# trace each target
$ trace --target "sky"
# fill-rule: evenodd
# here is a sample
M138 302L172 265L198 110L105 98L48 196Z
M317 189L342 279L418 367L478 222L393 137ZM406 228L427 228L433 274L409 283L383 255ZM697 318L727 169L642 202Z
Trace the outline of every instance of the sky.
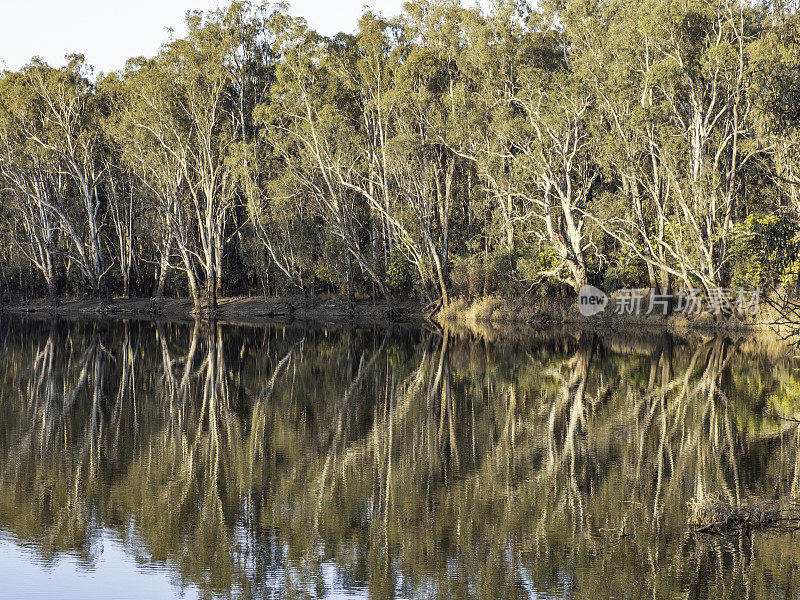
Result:
M65 54L81 52L95 69L95 74L121 69L128 58L136 56L153 56L169 37L167 27L174 27L176 38L186 31L181 24L186 11L192 9L211 10L228 3L217 0L0 0L0 69L17 70L36 55L55 67L66 63ZM353 32L365 4L387 17L399 14L404 0L289 0L290 14L306 18L310 27L325 35L331 35L340 31Z

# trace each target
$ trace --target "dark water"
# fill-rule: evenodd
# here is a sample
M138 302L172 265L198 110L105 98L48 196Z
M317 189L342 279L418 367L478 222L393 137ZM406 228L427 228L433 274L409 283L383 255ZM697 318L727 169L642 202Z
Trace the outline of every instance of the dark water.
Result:
M800 377L781 356L718 337L703 343L678 342L667 336L629 338L549 332L514 341L413 330L395 332L219 327L184 325L63 323L0 321L0 598L703 598L800 598L800 534L735 533L721 537L693 534L685 524L688 500L699 494L716 494L733 503L800 496L800 424L785 420L800 411Z

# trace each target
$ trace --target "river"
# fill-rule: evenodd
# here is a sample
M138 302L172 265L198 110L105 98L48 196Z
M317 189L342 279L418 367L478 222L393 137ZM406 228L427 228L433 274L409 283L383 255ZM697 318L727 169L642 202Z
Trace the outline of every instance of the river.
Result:
M0 598L364 598L742 599L800 598L800 534L734 530L721 536L696 533L686 523L689 500L709 496L734 505L800 499L800 423L791 420L800 410L800 374L781 353L752 341L712 337L690 341L655 333L606 334L560 330L482 334L415 328L353 329L288 326L241 327L192 324L4 319L0 325Z

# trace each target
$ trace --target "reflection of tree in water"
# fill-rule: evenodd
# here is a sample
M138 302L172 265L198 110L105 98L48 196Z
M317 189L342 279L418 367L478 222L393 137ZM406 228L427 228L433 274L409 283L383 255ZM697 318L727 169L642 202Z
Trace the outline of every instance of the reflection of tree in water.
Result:
M4 494L0 510L5 518L11 518L23 526L23 535L35 537L44 555L50 557L61 551L73 551L86 558L91 554L95 520L85 492L94 493L97 486L97 468L106 430L102 393L106 362L106 350L100 342L100 332L95 329L79 340L71 336L59 337L54 324L46 334L21 352L9 352L10 360L3 360L6 378L2 411L3 447L5 458L0 465L0 486ZM40 523L47 528L40 531Z
M419 338L370 332L231 329L209 326L129 323L113 326L5 324L0 419L0 526L36 546L46 558L70 551L91 562L93 544L103 526L116 532L141 562L170 561L185 581L217 594L246 597L325 595L324 565L335 565L340 587L370 590L370 596L527 597L532 589L581 597L630 596L769 597L777 576L784 591L798 586L796 538L699 539L684 528L685 502L695 494L718 492L733 503L799 494L798 425L769 415L793 415L796 384L790 372L721 338L691 345L665 337L639 341L588 334L547 336L506 345L434 334Z

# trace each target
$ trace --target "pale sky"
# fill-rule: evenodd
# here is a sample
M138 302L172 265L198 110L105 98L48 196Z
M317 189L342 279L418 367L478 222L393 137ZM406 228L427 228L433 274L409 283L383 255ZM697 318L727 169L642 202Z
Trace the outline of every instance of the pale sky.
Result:
M69 53L83 53L88 63L94 66L95 74L120 69L128 58L136 56L153 56L168 38L167 27L174 26L176 37L184 34L183 17L188 9L209 10L228 3L214 0L0 0L0 69L17 70L37 55L53 66L65 65L64 56ZM341 31L353 32L365 4L387 17L399 14L404 0L290 0L290 14L305 17L310 26L326 36Z

